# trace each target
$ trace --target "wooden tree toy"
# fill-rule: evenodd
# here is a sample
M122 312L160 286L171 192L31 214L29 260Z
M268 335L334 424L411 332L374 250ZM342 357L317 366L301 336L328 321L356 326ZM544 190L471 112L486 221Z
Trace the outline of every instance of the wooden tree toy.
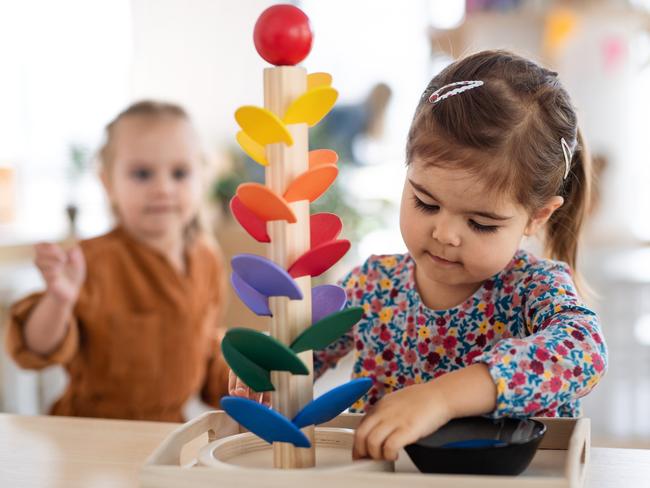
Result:
M272 408L241 397L224 397L220 405L232 418L261 438L273 444L275 468L298 468L315 466L314 425L331 420L368 391L372 381L366 378L353 380L313 400L313 350L322 349L346 332L363 316L361 307L346 308L346 292L336 285L323 285L312 288L311 278L322 274L342 258L350 246L349 241L338 238L342 228L341 220L335 214L325 213L310 215L309 204L321 196L338 176L337 153L327 149L308 151L308 128L317 124L333 107L339 93L331 87L331 76L325 73L307 74L305 69L295 65L306 57L311 48L312 34L307 15L292 5L276 5L263 12L256 23L254 37L256 49L263 58L276 66L264 69L264 108L244 105L236 111L235 118L242 130L237 134L237 142L253 160L266 167L265 184L245 183L239 186L230 206L233 215L254 239L268 244L268 257L244 254L233 257L231 283L238 296L255 314L271 317L270 335L245 328L229 329L222 343L224 357L235 374L256 392L272 391Z

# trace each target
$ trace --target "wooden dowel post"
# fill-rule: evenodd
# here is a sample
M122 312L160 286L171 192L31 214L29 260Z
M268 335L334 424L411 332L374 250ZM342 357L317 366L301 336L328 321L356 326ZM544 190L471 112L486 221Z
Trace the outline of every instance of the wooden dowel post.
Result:
M281 196L290 183L300 174L308 169L308 128L306 124L296 124L288 126L294 140L294 145L274 144L266 146L266 155L269 165L266 169L266 185ZM268 222L268 231L272 241L269 247L269 258L285 270L300 256L310 249L309 201L301 201L290 204L298 220L293 225L283 221ZM270 304L273 315L271 326L271 335L288 346L298 334L311 325L311 278L307 276L296 279L303 295L303 300L290 300L284 297L271 298ZM272 405L275 410L290 419L313 398L313 374L312 351L305 351L298 356L310 370L310 375L295 375L285 372L272 372L272 381L276 389L272 395ZM290 66L284 66L264 69L264 93L265 107L281 118L292 101L307 90L305 68ZM287 443L274 443L274 468L299 468L315 466L314 435L314 426L303 429L312 444L311 448L297 448Z

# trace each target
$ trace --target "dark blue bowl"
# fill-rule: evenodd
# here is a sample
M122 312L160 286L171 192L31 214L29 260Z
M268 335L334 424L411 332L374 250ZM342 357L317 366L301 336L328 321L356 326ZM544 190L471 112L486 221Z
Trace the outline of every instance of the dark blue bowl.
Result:
M405 447L406 452L421 472L435 473L497 475L517 475L524 471L531 461L546 431L546 426L541 422L530 419L516 419L512 418L494 419L479 417L470 417L452 420L435 432Z

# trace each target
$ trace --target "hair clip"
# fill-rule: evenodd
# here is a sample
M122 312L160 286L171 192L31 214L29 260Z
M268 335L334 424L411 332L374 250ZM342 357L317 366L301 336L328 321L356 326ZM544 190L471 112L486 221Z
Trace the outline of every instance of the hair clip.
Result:
M429 103L435 104L447 98L461 93L468 90L482 86L485 82L478 80L474 80L470 81L462 81L450 83L436 90L430 95L428 99ZM459 87L448 91L441 95L442 92L447 89L453 87Z
M568 176L570 169L571 162L572 158L572 152L568 144L564 138L561 138L560 141L564 157L565 163L565 171L563 179L565 180Z

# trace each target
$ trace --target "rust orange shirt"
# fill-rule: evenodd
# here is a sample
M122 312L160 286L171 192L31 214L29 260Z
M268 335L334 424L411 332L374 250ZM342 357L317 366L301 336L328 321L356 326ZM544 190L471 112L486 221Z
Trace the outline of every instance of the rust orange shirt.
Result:
M87 263L87 275L79 296L65 337L57 349L44 357L26 348L22 328L41 294L34 294L14 304L11 310L7 341L8 351L20 367L31 369L40 369L53 364L64 365L69 375L69 385L63 396L53 405L52 414L59 415L171 421L183 421L182 406L193 394L200 391L203 400L216 406L221 396L227 393L228 368L220 353L221 329L219 325L225 294L224 272L218 255L205 239L196 238L186 251L187 271L183 275L159 252L129 236L123 229L118 228L107 234L80 243Z

